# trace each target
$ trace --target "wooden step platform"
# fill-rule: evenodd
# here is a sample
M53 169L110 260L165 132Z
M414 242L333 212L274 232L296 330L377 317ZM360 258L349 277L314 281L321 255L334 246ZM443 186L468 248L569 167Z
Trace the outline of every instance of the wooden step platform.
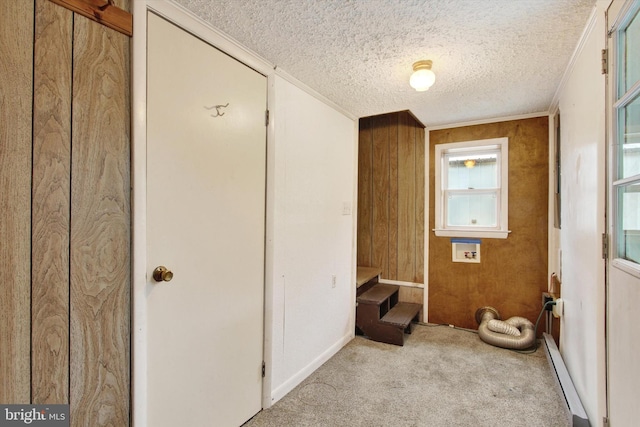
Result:
M391 285L378 283L373 287L358 297L357 300L358 303L370 304L374 304L379 305L399 291L399 286L395 285Z
M422 308L421 304L401 302L393 307L385 316L381 318L380 322L400 327L404 329L411 324L412 321L417 321L418 314Z
M405 333L411 333L412 322L417 322L422 305L418 304L398 301L400 286L380 283L374 283L372 287L361 294L357 297L356 318L356 324L357 330L373 340L403 346Z
M356 295L359 296L365 292L378 283L379 277L383 269L376 267L371 267L357 266L356 289Z

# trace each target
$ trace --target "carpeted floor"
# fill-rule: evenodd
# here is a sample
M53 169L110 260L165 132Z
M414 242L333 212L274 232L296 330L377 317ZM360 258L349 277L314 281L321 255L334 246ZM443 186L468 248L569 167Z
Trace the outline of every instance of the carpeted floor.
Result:
M468 331L439 326L418 325L402 347L374 342L358 336L291 392L272 407L261 412L244 425L248 427L320 426L325 427L377 426L414 427L489 426L493 427L542 426L563 427L569 425L559 393L548 364L543 348L532 354L523 354L491 346L481 341L476 334Z

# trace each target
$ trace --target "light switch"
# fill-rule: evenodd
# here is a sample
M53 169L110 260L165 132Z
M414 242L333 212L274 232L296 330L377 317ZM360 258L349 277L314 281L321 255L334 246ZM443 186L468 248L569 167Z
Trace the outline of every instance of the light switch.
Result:
M351 215L351 203L349 202L343 202L342 216L343 215Z

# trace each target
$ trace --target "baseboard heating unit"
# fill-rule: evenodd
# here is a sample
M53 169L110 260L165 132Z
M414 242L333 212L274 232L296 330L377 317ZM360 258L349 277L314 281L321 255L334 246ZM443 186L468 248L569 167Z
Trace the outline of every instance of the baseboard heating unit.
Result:
M566 403L567 414L572 426L577 427L589 427L590 425L588 418L579 398L576 390L553 338L549 333L543 333L543 344L548 361L560 390L561 394L564 398Z

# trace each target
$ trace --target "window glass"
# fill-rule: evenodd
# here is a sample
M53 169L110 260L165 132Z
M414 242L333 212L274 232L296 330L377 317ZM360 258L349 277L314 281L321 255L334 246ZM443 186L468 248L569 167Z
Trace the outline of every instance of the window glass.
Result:
M447 189L485 189L498 187L498 153L492 153L488 154L482 153L474 153L476 154L458 155L447 155L448 168Z
M624 75L623 82L620 86L620 95L627 92L640 78L640 19L637 11L635 17L633 18L624 32L623 36L624 50L624 59L625 66L621 68Z
M640 264L640 182L620 187L618 189L618 257L626 259Z
M463 226L474 227L496 227L498 224L497 217L498 213L497 197L495 192L477 192L473 193L463 192L448 192L447 196L448 202L446 206L447 210L447 227L459 227Z
M619 149L619 173L618 178L622 179L640 174L640 94L632 102L625 107L619 110L619 123L620 131L619 140L623 144Z

